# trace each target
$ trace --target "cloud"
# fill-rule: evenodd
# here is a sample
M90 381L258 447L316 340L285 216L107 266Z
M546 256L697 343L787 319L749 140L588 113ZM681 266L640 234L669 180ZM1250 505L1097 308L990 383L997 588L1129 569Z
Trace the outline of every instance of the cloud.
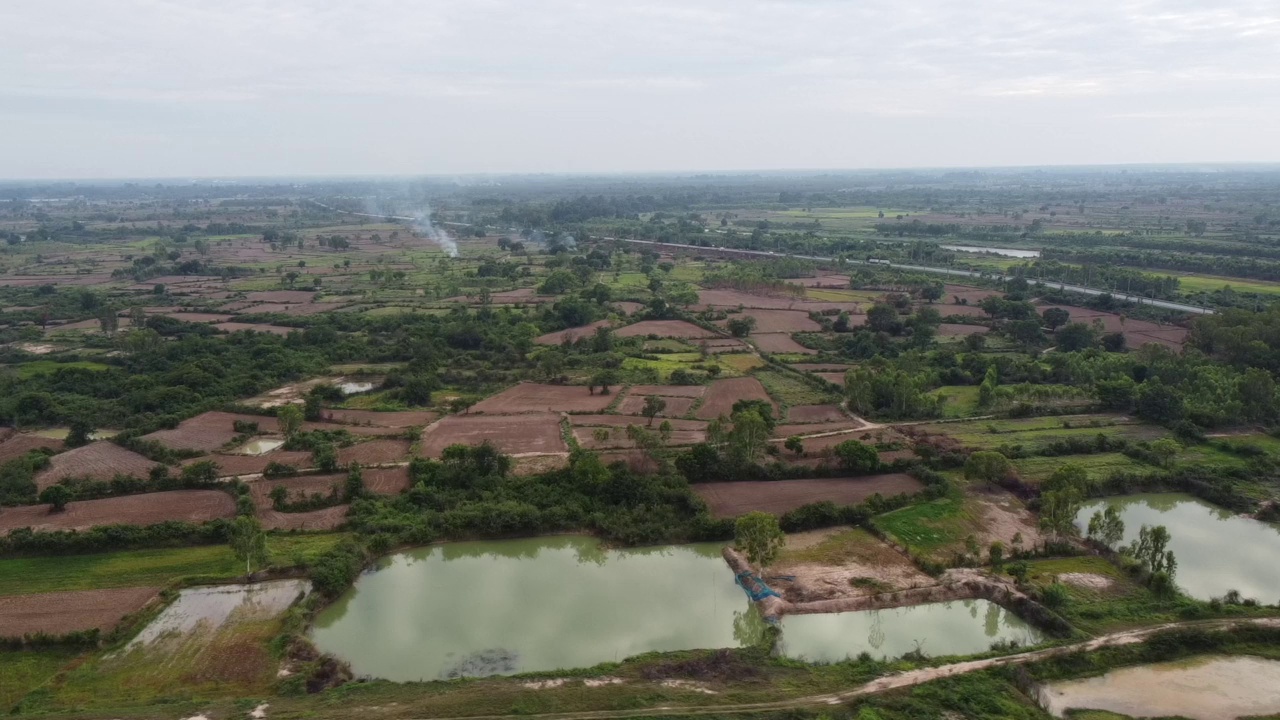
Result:
M922 0L620 0L603 4L578 0L372 0L356 3L334 0L48 0L0 4L0 145L7 175L56 177L93 167L114 175L155 175L699 169L1080 162L1280 159L1280 137L1267 131L1280 104L1280 6L1271 0L1082 0L1066 3ZM1205 137L1205 108L1230 107L1236 113L1212 115L1222 132ZM1140 114L1155 126L1140 138L1132 120ZM167 141L148 146L146 136L187 143L180 153ZM1130 135L1092 143L1083 133ZM1104 158L1115 146L1135 149ZM1197 124L1174 122L1184 113Z

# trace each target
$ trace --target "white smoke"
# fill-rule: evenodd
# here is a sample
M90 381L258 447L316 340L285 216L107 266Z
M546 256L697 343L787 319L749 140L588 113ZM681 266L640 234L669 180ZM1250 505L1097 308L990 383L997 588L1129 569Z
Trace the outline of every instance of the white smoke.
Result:
M415 213L413 224L416 231L436 244L450 257L458 257L458 245L443 228L438 228L430 221L430 207Z

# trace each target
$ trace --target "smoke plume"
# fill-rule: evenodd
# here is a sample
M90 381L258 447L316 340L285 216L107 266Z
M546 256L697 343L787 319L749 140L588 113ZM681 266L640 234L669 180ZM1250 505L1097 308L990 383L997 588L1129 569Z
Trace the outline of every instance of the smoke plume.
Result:
M416 231L429 239L441 248L449 257L458 257L458 248L457 244L444 229L436 227L430 220L430 208L428 207L415 213L413 224Z

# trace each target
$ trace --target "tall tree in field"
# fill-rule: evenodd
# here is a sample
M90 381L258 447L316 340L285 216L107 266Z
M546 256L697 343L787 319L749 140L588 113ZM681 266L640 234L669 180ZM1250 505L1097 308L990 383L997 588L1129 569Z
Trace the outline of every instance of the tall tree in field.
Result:
M259 522L253 516L239 516L232 523L229 532L229 544L237 558L246 561L246 574L250 574L253 563L265 563L267 559L266 536Z
M651 426L655 417L665 410L667 403L662 397L652 396L646 396L641 414L648 418L648 425Z
M280 428L283 433L286 437L291 437L300 430L304 420L304 414L302 409L295 405L291 404L280 407L277 411L277 416Z
M1103 510L1094 513L1089 522L1087 530L1088 538L1113 549L1123 540L1125 527L1118 510L1114 506L1109 506Z
M965 464L963 469L964 479L982 481L994 486L1009 473L1011 466L1007 458L999 452L991 451L979 451L971 454Z
M749 562L763 570L777 558L785 542L785 537L775 516L766 512L753 511L738 518L735 523L735 546L744 552Z

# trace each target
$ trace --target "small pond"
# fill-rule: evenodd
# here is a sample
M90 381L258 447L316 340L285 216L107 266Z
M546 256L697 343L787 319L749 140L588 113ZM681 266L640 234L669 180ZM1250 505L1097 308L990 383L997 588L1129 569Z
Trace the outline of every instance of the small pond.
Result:
M256 583L188 588L180 591L178 598L165 609L128 643L125 650L148 645L164 637L190 634L198 630L213 631L227 624L234 613L239 621L276 617L311 589L309 581L292 579Z
M1098 677L1052 682L1041 686L1039 694L1042 706L1055 717L1064 717L1068 709L1103 710L1134 717L1185 717L1194 720L1230 720L1240 717L1267 715L1280 712L1280 662L1247 656L1193 658L1189 660L1118 669Z
M1076 524L1083 532L1093 514L1110 504L1118 509L1125 524L1124 544L1135 542L1142 525L1165 525L1171 536L1169 548L1174 553L1177 563L1175 582L1187 594L1200 599L1218 598L1233 588L1246 597L1270 604L1280 598L1280 527L1240 516L1187 494L1175 493L1131 495L1100 499L1086 503L1077 515Z
M350 590L317 616L311 636L318 648L348 661L357 675L400 681L432 680L585 667L646 652L741 646L761 639L765 624L735 581L716 544L709 544L606 551L592 538L563 536L514 540L453 543L400 552L383 559Z
M234 454L255 456L264 454L280 447L284 444L284 440L267 438L258 438L249 441L234 450Z
M1042 251L976 246L952 245L940 245L941 248L958 252L979 253L993 254L1001 256L1016 258L1039 258Z
M790 658L821 663L835 662L855 657L865 651L875 658L896 658L918 649L928 656L972 654L986 651L996 641L1016 641L1024 646L1038 643L1044 637L1039 631L1005 608L984 599L975 599L918 605L892 609L823 614L785 615L781 622L782 634L779 647L782 654Z

